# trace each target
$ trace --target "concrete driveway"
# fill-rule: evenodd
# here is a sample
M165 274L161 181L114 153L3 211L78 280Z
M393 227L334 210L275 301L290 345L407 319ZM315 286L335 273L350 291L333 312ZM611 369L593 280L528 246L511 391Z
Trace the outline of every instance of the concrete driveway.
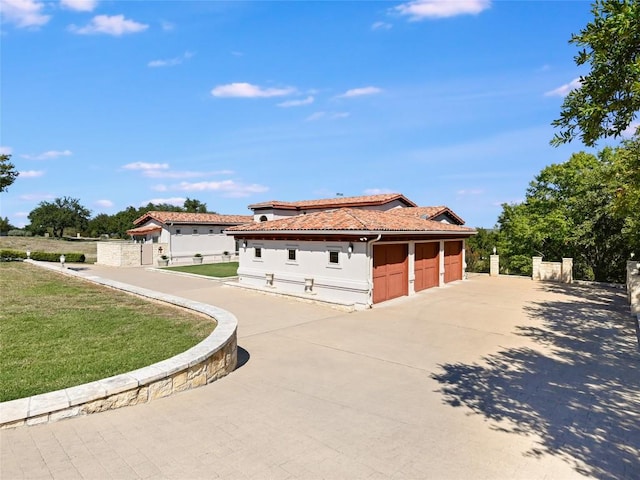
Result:
M215 282L136 269L119 269L92 266L85 272L220 306L233 312L239 319L238 341L243 364L232 374L208 386L146 404L51 424L1 431L1 479L26 478L124 478L335 479L370 478L493 479L638 478L640 471L640 355L622 291L607 288L535 283L527 279L483 276L384 304L366 312L344 313L330 308L223 286Z

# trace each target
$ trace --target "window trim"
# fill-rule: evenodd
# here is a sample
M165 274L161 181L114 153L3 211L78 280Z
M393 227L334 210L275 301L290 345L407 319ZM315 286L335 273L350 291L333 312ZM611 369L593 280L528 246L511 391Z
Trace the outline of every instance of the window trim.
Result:
M339 246L328 246L327 249L328 254L327 255L327 262L326 267L336 269L342 269L342 262L341 257L342 257L341 253L343 252L343 247ZM331 262L331 257L333 253L337 254L337 262Z

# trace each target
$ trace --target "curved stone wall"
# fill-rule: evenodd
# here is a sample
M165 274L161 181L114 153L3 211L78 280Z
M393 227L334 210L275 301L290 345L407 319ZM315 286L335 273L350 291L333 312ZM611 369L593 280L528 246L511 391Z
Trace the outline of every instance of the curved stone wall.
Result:
M169 359L134 371L74 387L25 398L0 403L0 428L10 428L26 425L33 425L143 403L211 383L233 371L237 364L237 318L228 311L209 305L97 277L82 276L72 270L61 269L59 265L36 262L29 262L99 284L125 291L147 298L169 303L207 315L217 320L217 326L210 336L190 349Z

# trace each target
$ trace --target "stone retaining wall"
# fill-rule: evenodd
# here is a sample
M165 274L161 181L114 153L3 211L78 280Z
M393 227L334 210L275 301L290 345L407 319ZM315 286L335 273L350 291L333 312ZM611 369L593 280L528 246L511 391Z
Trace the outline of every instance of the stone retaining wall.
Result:
M0 403L0 428L11 428L26 425L33 425L144 403L176 393L208 384L232 372L237 366L237 319L233 314L220 308L96 277L85 277L70 269L63 269L59 265L28 261L37 265L144 297L169 303L207 315L217 321L217 326L211 335L194 347L167 360L127 373L85 384L31 397Z

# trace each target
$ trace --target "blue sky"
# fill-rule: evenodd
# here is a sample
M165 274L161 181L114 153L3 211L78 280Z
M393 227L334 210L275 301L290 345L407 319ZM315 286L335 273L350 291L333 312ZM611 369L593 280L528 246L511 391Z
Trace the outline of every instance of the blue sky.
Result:
M248 215L247 204L270 200L297 200L399 191L420 205L448 205L472 226L493 227L504 202L520 201L530 180L546 165L563 161L584 148L579 142L555 149L549 145L562 100L581 73L572 60L578 50L567 41L591 19L589 1L353 1L295 2L2 0L0 146L22 174L0 197L0 215L21 227L37 203L64 196L75 197L95 215L153 202L181 204L185 198L196 198L219 213Z

